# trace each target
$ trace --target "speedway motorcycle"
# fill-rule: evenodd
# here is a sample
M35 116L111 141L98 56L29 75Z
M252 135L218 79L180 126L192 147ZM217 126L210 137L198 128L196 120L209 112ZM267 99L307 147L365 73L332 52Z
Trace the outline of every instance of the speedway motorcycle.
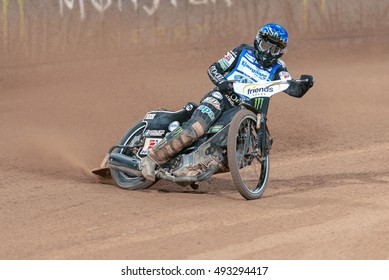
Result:
M287 89L292 80L288 78L275 81L256 83L242 83L237 81L233 83L234 91L241 100L240 105L225 111L202 137L168 161L157 168L155 182L146 180L142 175L140 168L141 159L146 156L149 150L166 136L189 119L198 105L192 102L187 103L182 110L174 111L164 109L148 112L143 119L134 124L122 137L118 143L110 148L100 167L91 171L95 174L104 177L111 176L117 185L122 189L136 190L149 188L160 179L170 181L183 186L191 186L194 190L199 187L198 183L208 179L214 174L230 172L234 184L241 195L248 200L259 199L264 192L269 178L270 162L269 154L273 142L267 126L267 114L269 101L272 96Z

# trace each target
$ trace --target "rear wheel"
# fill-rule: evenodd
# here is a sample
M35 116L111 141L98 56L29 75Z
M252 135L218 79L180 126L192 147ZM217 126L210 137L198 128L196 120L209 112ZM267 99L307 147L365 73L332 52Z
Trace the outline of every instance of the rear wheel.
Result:
M255 149L257 139L256 120L256 115L249 110L243 109L235 115L230 125L228 136L228 144L227 148L228 164L233 181L239 192L246 200L251 200L260 198L264 192L267 184L270 166L269 163L269 154L263 159L260 158L260 151Z
M121 188L125 189L134 190L145 189L151 187L155 182L150 181L146 180L142 177L139 177L111 168L110 171L113 178L117 185ZM131 147L136 146L136 142L140 140L143 132L146 126L145 122L138 122L125 133L117 145L126 145ZM136 157L136 152L132 149L121 149L117 152L119 153L127 155L127 156Z

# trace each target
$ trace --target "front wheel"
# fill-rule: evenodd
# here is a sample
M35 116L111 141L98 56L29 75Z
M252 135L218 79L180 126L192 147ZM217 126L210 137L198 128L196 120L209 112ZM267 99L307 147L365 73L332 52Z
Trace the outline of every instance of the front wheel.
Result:
M251 200L260 198L264 192L268 181L270 165L269 164L269 155L265 155L264 159L260 159L260 151L256 150L257 133L256 126L256 115L249 110L243 109L236 114L231 122L228 134L228 143L227 148L228 164L233 181L239 192L246 200Z
M155 182L150 181L146 180L142 177L139 177L111 168L110 171L113 178L115 182L120 188L125 189L134 190L145 189L151 187ZM136 146L136 142L138 142L141 138L146 125L144 122L138 122L125 133L117 145L125 145L131 147ZM120 149L119 153L134 157L137 155L130 149Z

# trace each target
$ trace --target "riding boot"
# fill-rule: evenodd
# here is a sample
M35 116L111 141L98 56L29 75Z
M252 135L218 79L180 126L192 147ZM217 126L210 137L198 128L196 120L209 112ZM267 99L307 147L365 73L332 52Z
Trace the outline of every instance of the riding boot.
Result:
M140 167L143 177L147 180L155 182L155 170L158 164L158 163L148 156L146 156L141 160Z
M204 125L199 121L191 122L186 125L185 124L184 128L179 127L172 132L150 150L149 151L147 156L142 159L140 167L142 172L143 177L151 181L155 181L155 168L160 165L168 161L172 157L178 153L184 148L190 145L197 139L204 134Z

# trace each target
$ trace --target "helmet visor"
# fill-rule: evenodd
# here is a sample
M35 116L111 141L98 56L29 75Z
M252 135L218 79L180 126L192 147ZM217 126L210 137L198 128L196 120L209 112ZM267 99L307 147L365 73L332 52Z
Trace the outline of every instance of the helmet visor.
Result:
M278 55L282 53L284 53L285 48L281 48L263 39L260 39L258 43L258 47L260 51L267 52L268 50L270 54L273 55Z

